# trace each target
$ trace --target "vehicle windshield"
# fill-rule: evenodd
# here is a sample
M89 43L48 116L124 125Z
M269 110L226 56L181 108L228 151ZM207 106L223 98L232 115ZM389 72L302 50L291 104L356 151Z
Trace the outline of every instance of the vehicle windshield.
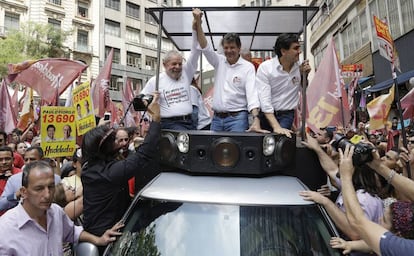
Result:
M125 223L122 236L113 245L109 255L182 255L239 255L243 256L278 255L341 255L338 251L331 249L329 245L330 237L334 235L319 208L315 205L287 206L247 206L173 202L150 200L139 200Z

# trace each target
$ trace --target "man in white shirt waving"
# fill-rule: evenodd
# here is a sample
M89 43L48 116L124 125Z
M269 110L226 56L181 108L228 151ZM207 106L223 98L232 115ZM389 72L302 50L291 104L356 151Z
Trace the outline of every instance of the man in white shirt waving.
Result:
M192 106L190 92L190 84L197 69L198 59L202 52L197 48L197 44L194 29L193 32L193 42L191 52L188 60L183 65L183 56L178 52L173 50L168 52L163 60L163 64L165 71L159 75L159 90L160 96L159 100L161 119L161 129L188 130L197 129L192 120ZM147 83L141 93L146 94L152 94L156 88L156 78L154 75Z
M248 117L249 111L253 117L253 123L248 131L255 131L260 132L260 124L258 118L260 103L255 85L255 69L252 63L245 60L240 56L241 42L239 36L233 33L226 34L222 40L222 45L224 52L224 56L215 52L212 47L208 44L201 26L202 11L195 7L193 14L197 29L197 37L201 48L208 61L215 69L215 80L213 100L212 106L214 111L214 114L211 125L211 130L216 131L230 131L241 132L246 131L249 127Z

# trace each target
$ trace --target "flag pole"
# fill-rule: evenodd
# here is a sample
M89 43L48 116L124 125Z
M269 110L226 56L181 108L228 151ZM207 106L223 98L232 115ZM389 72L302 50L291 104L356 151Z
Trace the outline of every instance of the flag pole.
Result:
M307 108L306 91L308 84L308 77L306 73L302 72L301 76L302 88L301 92L302 94L302 104L301 111L302 109L301 116L301 140L305 142L306 132L306 118ZM306 22L307 20L307 12L303 10L303 36L304 42L303 53L304 59L305 61L307 57L307 53L306 49L307 43L306 44L307 38Z
M396 103L398 114L400 120L401 128L401 133L403 141L403 145L406 149L407 147L407 138L405 129L404 124L402 109L400 100L399 93L398 85L397 76L394 63L392 61L392 72L393 80L395 85L395 89L394 100ZM411 172L410 163L408 162L406 162L407 175L410 180L411 178Z

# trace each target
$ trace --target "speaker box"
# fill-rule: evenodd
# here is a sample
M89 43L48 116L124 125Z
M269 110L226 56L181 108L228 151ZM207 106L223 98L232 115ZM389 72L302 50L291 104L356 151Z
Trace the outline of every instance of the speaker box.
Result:
M280 174L289 176L293 176L298 178L312 190L316 190L323 185L327 183L327 175L320 164L319 160L315 152L307 148L301 147L296 147L296 153L295 168L289 170L283 169Z
M249 174L256 174L279 173L283 171L293 170L295 166L295 138L288 138L285 136L273 134L225 132L163 130L161 139L159 144L160 158L162 164L167 166L181 169L197 173ZM269 149L273 147L273 151Z

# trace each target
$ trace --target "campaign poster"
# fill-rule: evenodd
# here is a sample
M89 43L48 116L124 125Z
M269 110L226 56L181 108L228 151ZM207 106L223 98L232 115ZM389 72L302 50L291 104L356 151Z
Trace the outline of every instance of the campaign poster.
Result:
M74 89L72 97L73 101L73 105L76 110L76 127L78 135L83 135L88 131L96 126L95 117L91 99L90 91L90 85L88 81L81 84Z
M68 156L72 156L75 151L76 138L75 127L75 108L70 107L43 106L41 109L41 146L44 152L44 158L51 158Z

